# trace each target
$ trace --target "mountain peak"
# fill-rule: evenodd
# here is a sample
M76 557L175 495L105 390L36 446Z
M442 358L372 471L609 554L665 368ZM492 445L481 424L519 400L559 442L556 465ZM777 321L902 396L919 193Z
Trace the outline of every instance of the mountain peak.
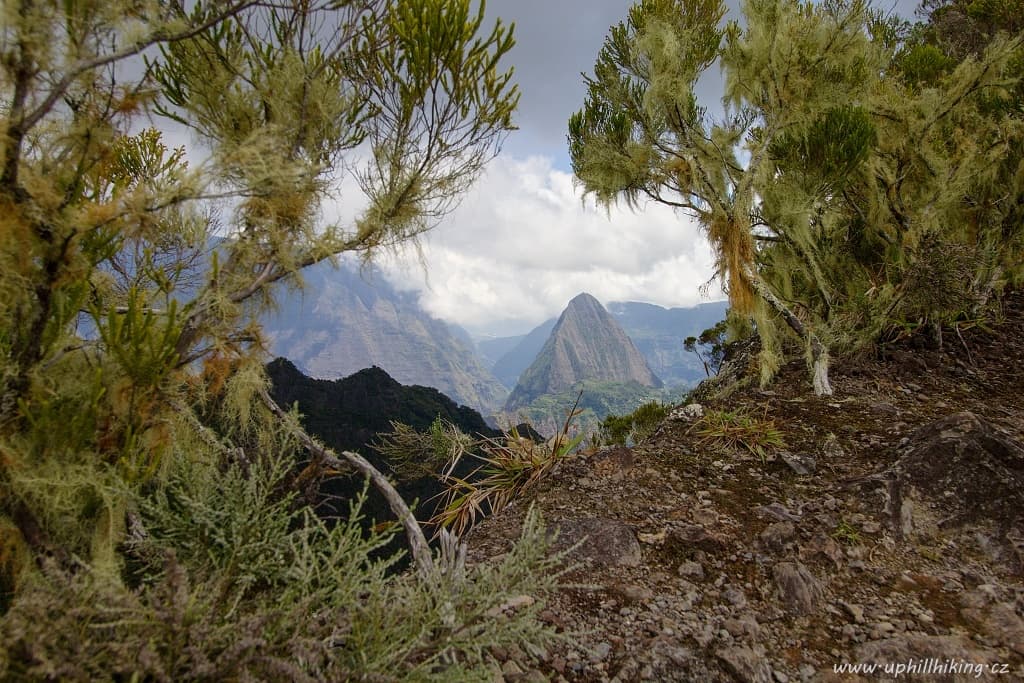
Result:
M592 306L603 307L597 299L589 293L582 292L569 301L566 309L570 308L584 306Z
M591 294L581 293L572 299L563 312L533 364L523 372L505 407L509 411L527 405L541 395L559 393L584 380L620 382L636 382L645 386L661 387L662 383L652 372L641 354L619 324Z

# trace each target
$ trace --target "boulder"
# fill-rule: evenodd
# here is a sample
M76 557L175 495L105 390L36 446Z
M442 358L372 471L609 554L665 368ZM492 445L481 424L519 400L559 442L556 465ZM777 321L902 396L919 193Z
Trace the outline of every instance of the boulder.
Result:
M811 614L817 607L824 595L824 590L820 582L803 564L794 562L780 562L773 567L773 576L782 602L789 612L799 615Z
M756 646L752 648L744 646L736 646L720 650L715 653L726 669L738 683L773 683L772 669L767 660L765 649L761 646Z
M905 452L894 468L893 498L890 509L899 520L898 526L906 533L914 531L913 512L917 506L906 499L920 501L936 511L941 528L959 527L981 521L990 522L1003 530L1017 528L1024 522L1024 448L1000 430L970 412L961 412L922 426L911 437Z

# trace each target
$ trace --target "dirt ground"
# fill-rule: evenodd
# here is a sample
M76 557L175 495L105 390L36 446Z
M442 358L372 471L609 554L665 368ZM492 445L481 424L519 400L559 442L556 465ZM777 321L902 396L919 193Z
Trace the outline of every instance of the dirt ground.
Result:
M630 681L735 681L974 680L1024 681L1024 520L1020 495L1024 488L1024 400L1024 293L1005 297L1000 318L988 326L945 331L941 349L933 341L905 340L891 344L880 358L838 359L832 364L833 397L814 397L804 363L787 364L767 391L752 384L701 404L705 416L716 410L749 415L774 426L785 445L758 454L699 437L702 421L679 410L648 439L632 448L607 449L567 460L525 499L479 525L468 537L471 563L507 552L529 504L538 506L550 528L559 530L558 548L582 542L568 557L580 566L566 577L568 585L549 599L542 616L566 638L538 660L517 652L495 652L505 680ZM964 429L937 422L952 415L956 424L982 425L981 456L962 444ZM873 676L841 668L877 663ZM920 473L947 468L932 487ZM960 456L943 456L948 445Z

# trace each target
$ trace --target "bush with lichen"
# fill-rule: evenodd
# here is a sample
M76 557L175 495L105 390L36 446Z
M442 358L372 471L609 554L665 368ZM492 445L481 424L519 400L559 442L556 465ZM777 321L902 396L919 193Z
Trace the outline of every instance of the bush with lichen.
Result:
M359 520L359 501L354 501L349 517L327 524L288 489L289 462L281 457L245 467L237 463L198 463L193 458L177 458L167 483L134 500L133 531L121 549L119 573L110 574L78 561L67 566L52 560L24 576L6 614L0 620L0 679L95 680L116 677L165 681L204 679L293 680L401 679L414 680L490 680L490 647L512 647L540 653L553 635L536 617L544 595L553 588L559 574L547 552L547 536L538 515L529 515L520 541L500 562L467 569L438 558L438 570L430 577L391 573L395 558L378 559L373 552L390 542L390 533L365 534ZM518 609L501 609L512 601Z

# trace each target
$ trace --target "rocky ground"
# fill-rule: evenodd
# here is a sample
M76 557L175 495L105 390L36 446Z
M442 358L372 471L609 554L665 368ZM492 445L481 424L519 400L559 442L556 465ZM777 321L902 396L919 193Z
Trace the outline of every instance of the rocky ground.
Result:
M786 366L768 391L749 386L701 403L705 415L717 410L740 411L775 424L785 444L760 455L698 436L700 421L680 409L646 441L632 448L607 449L566 461L526 499L479 525L468 537L470 563L502 554L516 536L527 505L537 505L564 547L583 541L568 557L579 565L541 613L565 638L538 661L516 652L495 652L506 680L627 681L733 681L979 680L1024 681L1024 425L1024 295L1016 293L1005 300L1002 319L988 328L947 330L942 344L907 341L891 344L883 358L846 359L833 364L834 397L820 400L811 392L805 366L799 361ZM875 675L837 673L836 666L878 663ZM895 667L916 665L917 675Z

